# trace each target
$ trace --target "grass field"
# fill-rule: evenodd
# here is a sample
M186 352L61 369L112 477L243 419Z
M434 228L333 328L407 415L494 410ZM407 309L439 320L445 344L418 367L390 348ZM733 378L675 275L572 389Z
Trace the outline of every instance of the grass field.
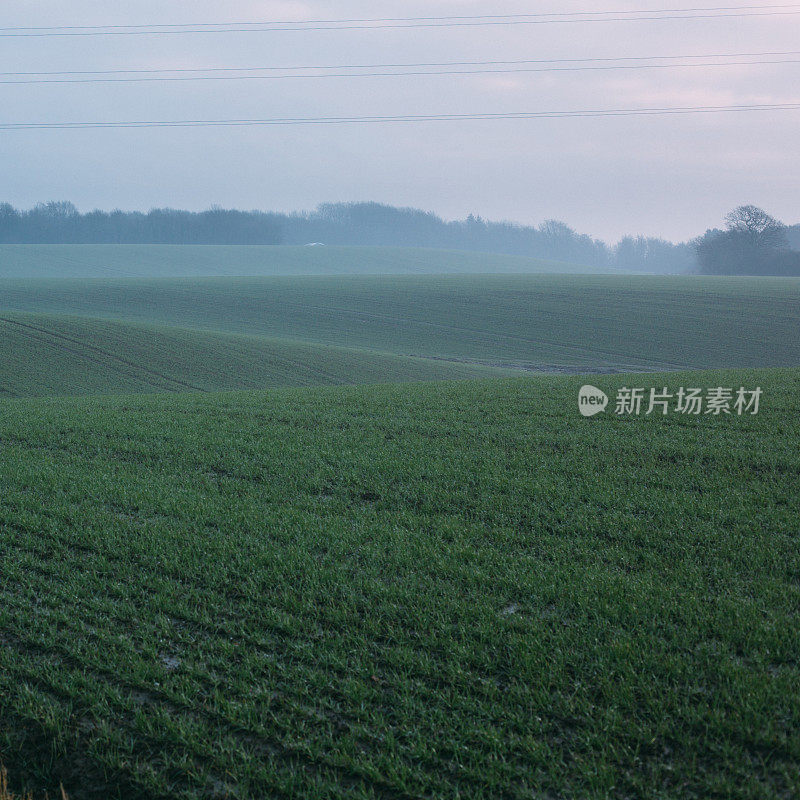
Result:
M65 314L289 340L398 355L552 371L628 371L800 365L798 318L800 311L800 278L722 278L631 276L469 276L403 276L257 278L190 278L169 280L91 281L0 281L0 313Z
M38 396L151 392L211 391L215 390L354 383L373 383L476 378L502 374L502 370L438 360L409 358L398 355L265 338L65 316L0 314L0 396Z
M148 798L470 798L747 799L794 797L800 785L800 492L800 279L507 274L310 276L311 272L531 271L549 266L480 255L360 248L1 247L0 252L0 762L8 765L13 791L57 795L61 782L73 800ZM764 387L759 416L580 417L576 391L586 380L612 393L622 386ZM531 370L602 375L531 377ZM70 270L82 279L46 278Z
M763 386L763 411L756 417L579 417L575 402L581 378L548 377L455 383L106 398L0 400L0 751L15 784L56 794L60 781L73 798L305 797L310 798L790 798L800 785L800 553L797 540L800 515L800 370L593 377L609 393L621 386Z
M426 273L481 273L596 272L596 268L564 262L507 255L419 248L368 247L238 246L190 245L4 245L0 246L0 278L42 278L77 277L82 278L196 276L200 275L231 276Z

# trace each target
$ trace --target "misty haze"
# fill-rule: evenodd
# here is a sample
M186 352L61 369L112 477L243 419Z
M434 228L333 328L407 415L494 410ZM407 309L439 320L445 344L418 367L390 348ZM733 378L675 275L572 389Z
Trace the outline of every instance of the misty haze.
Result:
M107 800L260 798L759 799L800 797L800 207L797 202L800 153L800 3L668 6L651 0L524 2L309 0L179 4L136 0L121 7L81 1L6 4L0 29L0 800Z

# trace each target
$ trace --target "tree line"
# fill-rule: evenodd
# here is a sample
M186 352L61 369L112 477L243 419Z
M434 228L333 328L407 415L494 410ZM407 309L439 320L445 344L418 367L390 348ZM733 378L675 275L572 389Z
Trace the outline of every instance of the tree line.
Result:
M489 221L471 214L464 220L446 221L433 213L411 208L398 208L373 202L363 203L324 204L312 212L288 215L283 222L286 242L297 244L312 241L345 245L390 245L428 247L500 253L583 264L599 267L614 267L659 272L682 272L690 268L694 257L689 245L676 245L662 239L641 237L626 237L616 245L609 245L599 239L577 232L564 222L549 219L535 227L506 222Z
M313 211L284 214L214 208L199 213L172 209L154 209L149 212L93 211L83 214L70 202L49 202L21 211L6 203L0 204L0 243L195 244L279 244L300 245L315 242L334 245L409 246L454 249L525 256L590 265L657 272L684 272L692 267L694 256L690 247L656 238L626 237L614 246L576 231L562 221L548 220L536 227L504 222L491 222L473 214L463 220L447 221L432 213L410 208L398 208L374 202L323 204Z
M157 208L146 213L98 210L82 213L70 202L47 202L23 211L0 202L0 243L75 244L174 244L299 245L317 242L332 245L408 246L455 249L525 256L609 268L662 273L706 272L713 274L728 271L794 275L796 257L788 247L800 238L800 226L790 229L773 220L764 231L775 231L754 239L747 222L730 221L726 231L712 230L693 242L673 243L657 237L626 236L614 245L576 231L564 222L549 219L537 226L488 221L473 214L462 220L446 221L435 214L411 208L399 208L374 202L323 204L312 212L282 213L230 210L216 207L200 212Z
M700 271L705 274L800 276L800 225L790 228L760 208L753 205L745 205L735 209L726 216L726 229L711 229L693 242L697 255Z
M278 244L282 242L282 231L279 215L257 212L246 212L216 208L201 212L193 212L170 209L153 209L147 213L115 211L107 212L96 210L83 214L70 202L50 202L39 204L29 210L18 210L7 203L0 204L0 243L73 244Z

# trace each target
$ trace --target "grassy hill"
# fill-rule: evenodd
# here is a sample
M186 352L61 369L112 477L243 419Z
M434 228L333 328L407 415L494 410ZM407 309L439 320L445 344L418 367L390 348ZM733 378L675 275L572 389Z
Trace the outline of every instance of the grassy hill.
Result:
M0 396L29 396L176 391L198 391L354 383L374 383L476 378L500 374L500 370L443 361L417 359L389 354L245 336L75 317L0 313Z
M0 281L0 313L11 311L51 314L73 314L228 333L236 333L404 355L538 369L588 372L800 365L800 339L797 335L800 303L800 278L703 278L697 277L528 275L458 276L285 277L269 278L201 278L101 281Z
M233 394L0 401L0 751L14 782L56 795L61 781L73 799L214 797L389 798L780 798L793 796L800 781L800 647L797 522L800 517L800 370L778 370L602 377L593 380L610 393L620 386L763 386L765 395L759 416L579 417L575 403L580 379L563 377L404 386L331 388Z
M425 273L489 273L596 272L595 268L563 262L497 254L418 248L379 247L229 246L203 245L0 245L0 278L93 278L191 276L230 276Z

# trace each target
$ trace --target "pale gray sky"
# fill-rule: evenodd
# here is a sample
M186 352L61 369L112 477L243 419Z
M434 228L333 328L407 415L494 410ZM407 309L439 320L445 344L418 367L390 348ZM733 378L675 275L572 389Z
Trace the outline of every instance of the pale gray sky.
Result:
M148 209L157 205L199 209L213 205L271 210L308 209L321 202L372 200L433 210L448 218L476 215L535 224L546 218L561 218L579 230L611 240L627 232L683 239L719 224L731 206L756 203L788 222L800 222L800 111L703 115L499 121L427 122L418 124L177 129L0 131L0 197L24 208L42 200L70 199L81 208ZM800 102L800 62L766 65L554 73L104 84L0 85L0 122L107 121L389 115L781 103ZM627 57L799 51L800 15L722 19L473 27L145 36L0 38L0 72L315 65ZM0 26L116 25L598 11L722 6L718 0L568 0L544 2L449 0L232 2L131 0L124 4L82 0L66 3L5 0Z

